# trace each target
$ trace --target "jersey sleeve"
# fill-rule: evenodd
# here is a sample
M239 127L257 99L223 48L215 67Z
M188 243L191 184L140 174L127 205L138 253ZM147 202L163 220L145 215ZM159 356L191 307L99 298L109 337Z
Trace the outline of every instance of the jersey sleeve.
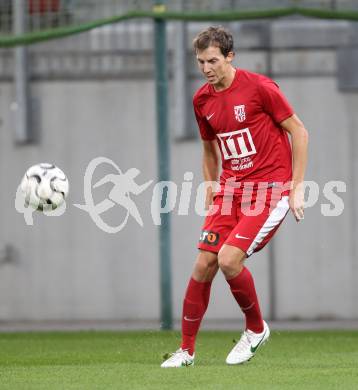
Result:
M286 98L280 90L278 85L273 81L269 79L265 79L259 83L259 93L261 97L262 102L263 110L273 118L276 123L280 123L294 114L294 110L289 103Z
M207 141L211 141L217 138L216 137L216 136L206 119L201 113L199 108L195 102L195 100L193 103L195 116L197 121L200 133L201 139Z

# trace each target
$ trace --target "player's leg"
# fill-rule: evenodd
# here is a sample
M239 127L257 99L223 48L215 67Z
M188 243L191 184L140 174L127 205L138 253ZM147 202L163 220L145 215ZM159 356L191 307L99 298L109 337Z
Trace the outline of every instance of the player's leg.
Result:
M182 341L181 348L188 351L190 355L194 355L195 344L195 340L203 317L206 311L209 301L211 284L218 270L217 256L215 253L204 251L200 251L195 263L193 272L187 287L183 303L182 320Z
M162 363L161 367L165 368L189 366L194 364L194 355L196 337L203 317L206 311L209 301L211 284L218 270L217 255L218 254L206 251L200 251L194 265L194 269L188 284L184 298L182 314L182 341L180 349L175 352L172 356Z
M261 212L257 215L248 215L244 213L240 214L238 223L229 236L220 251L218 258L219 266L226 277L233 295L240 306L246 318L246 328L240 340L230 353L225 361L229 364L239 364L249 360L253 357L259 347L268 339L270 332L268 327L262 318L253 278L249 270L244 265L245 258L255 252L263 248L269 241L277 230L286 215L289 208L288 203L288 199L286 196L274 198L269 191L266 199L262 200L265 204Z
M193 273L186 292L183 305L182 328L182 333L183 337L182 348L188 350L190 354L194 354L195 340L202 319L208 306L211 283L215 276L218 270L218 258L217 254L234 226L237 224L237 213L236 206L237 202L233 202L233 197L216 196L214 202L217 211L211 215L208 215L204 223L198 247L200 251L195 264ZM222 213L223 207L228 212Z
M217 254L234 226L237 224L236 209L233 207L230 215L222 215L221 210L226 201L221 196L217 196L214 201L214 205L218 206L217 211L212 215L207 216L204 223L198 247L200 251L195 263L193 272L187 288L183 303L182 324L182 341L181 348L162 364L162 367L179 367L193 364L194 358L195 341L200 325L202 319L208 306L211 284L218 270ZM228 201L232 202L232 198Z
M260 346L267 341L270 333L267 324L263 321L253 278L249 270L244 265L244 261L247 256L245 252L238 248L228 245L224 245L219 253L218 259L220 268L224 274L233 295L245 316L246 322L246 328L239 341L234 347L228 355L226 359L226 363L231 365L244 363L252 358Z
M230 287L230 289L235 299L239 305L245 316L246 322L246 328L256 333L261 333L264 326L257 295L253 278L249 270L244 266L244 262L247 256L245 252L239 248L229 245L224 245L219 252L218 258L219 266L225 277Z

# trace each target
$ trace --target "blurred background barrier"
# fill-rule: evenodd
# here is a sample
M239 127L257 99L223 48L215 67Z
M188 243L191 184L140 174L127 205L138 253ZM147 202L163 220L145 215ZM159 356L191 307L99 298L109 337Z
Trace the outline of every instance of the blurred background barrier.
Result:
M113 6L117 3L108 3L111 16L92 21L89 16L84 23L71 18L70 8L60 6L59 1L49 2L36 0L24 5L23 0L15 0L13 4L20 3L26 14L23 22L24 26L21 34L15 31L15 36L7 36L13 23L12 18L15 14L16 7L5 8L4 16L5 36L0 38L0 47L7 47L31 44L52 39L57 39L91 30L96 28L130 19L148 18L183 21L228 21L251 20L274 18L295 15L325 19L338 19L358 21L358 11L351 10L321 9L303 8L297 7L250 10L246 10L239 7L238 11L231 7L227 10L220 9L216 11L205 10L183 11L171 11L164 3L159 6L153 6L150 11L143 11L133 8L126 12L122 10L122 13ZM95 16L99 13L94 6Z

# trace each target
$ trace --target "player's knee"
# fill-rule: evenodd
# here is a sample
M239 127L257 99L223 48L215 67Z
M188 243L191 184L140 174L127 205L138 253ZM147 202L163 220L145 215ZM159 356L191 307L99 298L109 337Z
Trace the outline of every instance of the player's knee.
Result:
M246 256L244 252L237 248L233 248L225 246L223 246L218 254L218 263L219 267L224 274L224 275L229 276L238 272L240 272L243 267L243 262Z
M200 252L197 259L195 263L194 272L196 279L201 281L207 279L208 275L215 274L217 269L217 254L209 252L201 251Z
M225 273L230 271L233 267L233 262L232 258L225 253L224 253L220 251L218 255L218 264L220 269Z
M209 252L201 251L198 257L198 262L201 268L202 267L204 269L209 269L217 265L217 255L218 254Z

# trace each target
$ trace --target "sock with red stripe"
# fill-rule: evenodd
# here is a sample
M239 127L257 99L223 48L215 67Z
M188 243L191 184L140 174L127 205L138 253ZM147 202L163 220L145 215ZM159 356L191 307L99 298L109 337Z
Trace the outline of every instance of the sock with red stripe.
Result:
M203 317L208 306L211 286L211 282L198 282L192 278L191 278L188 285L183 303L182 322L182 340L181 349L187 349L190 355L193 355L195 348L195 340Z
M245 316L246 320L246 328L256 333L260 333L264 330L263 321L257 296L256 292L253 278L249 270L245 266L242 271L235 277L227 281L230 286L231 291L233 295L243 312Z

